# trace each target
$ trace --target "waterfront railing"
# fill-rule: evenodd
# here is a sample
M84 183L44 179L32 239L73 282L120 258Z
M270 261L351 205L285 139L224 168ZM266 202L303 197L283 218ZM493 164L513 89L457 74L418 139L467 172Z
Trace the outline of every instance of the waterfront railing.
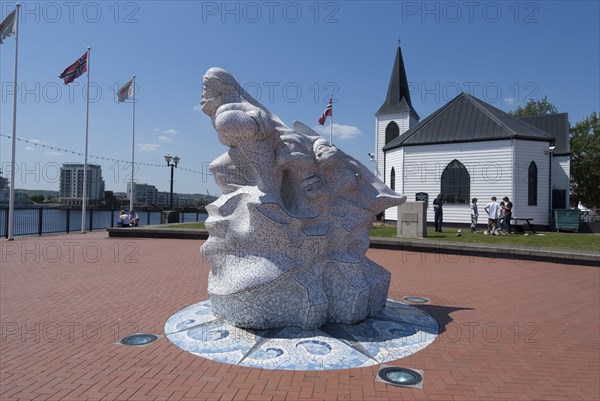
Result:
M81 208L59 208L37 207L15 207L14 214L13 236L26 235L40 235L53 233L72 232L81 232ZM121 209L89 208L86 212L85 231L101 230L115 226ZM140 219L138 225L158 225L162 223L162 210L156 209L136 209ZM179 211L179 222L205 221L208 216L204 211L191 211ZM0 207L0 237L8 238L8 207Z

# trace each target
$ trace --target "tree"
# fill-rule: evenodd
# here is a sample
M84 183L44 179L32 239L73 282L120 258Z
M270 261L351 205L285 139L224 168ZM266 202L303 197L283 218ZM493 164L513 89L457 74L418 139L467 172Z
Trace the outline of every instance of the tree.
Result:
M517 117L536 116L540 115L557 114L558 110L556 106L548 101L546 96L540 100L530 99L524 107L519 106L515 111L508 112L510 114Z
M570 130L571 134L570 144L571 150L571 200L576 206L579 202L588 207L592 207L596 208L600 207L600 118L596 113L592 113L589 117L579 122Z
M39 195L35 195L29 196L29 199L34 202L37 203L43 203L45 199L45 196L40 194Z

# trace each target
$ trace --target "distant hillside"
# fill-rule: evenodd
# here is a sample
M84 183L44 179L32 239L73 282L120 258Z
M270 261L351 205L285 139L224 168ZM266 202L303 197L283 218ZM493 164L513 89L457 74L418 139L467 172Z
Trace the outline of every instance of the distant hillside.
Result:
M192 199L203 200L207 201L209 203L214 201L218 198L217 196L202 194L179 194L179 196Z
M49 198L58 197L59 192L58 191L46 190L38 190L20 189L16 188L14 192L27 194L29 197L37 195L42 195L46 198Z

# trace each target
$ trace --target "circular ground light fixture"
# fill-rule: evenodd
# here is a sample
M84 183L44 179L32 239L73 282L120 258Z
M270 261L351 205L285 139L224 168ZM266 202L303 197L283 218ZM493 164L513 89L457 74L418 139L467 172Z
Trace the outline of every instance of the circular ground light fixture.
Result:
M410 296L408 296L403 298L405 301L413 303L428 303L429 301L429 299L422 297Z
M151 343L158 339L158 336L152 334L148 334L138 333L139 334L134 334L126 337L120 340L120 343L124 345L138 346L142 345L146 345Z
M407 368L397 367L385 367L380 369L378 373L379 378L386 383L398 386L413 387L419 385L423 379L422 375L418 372Z

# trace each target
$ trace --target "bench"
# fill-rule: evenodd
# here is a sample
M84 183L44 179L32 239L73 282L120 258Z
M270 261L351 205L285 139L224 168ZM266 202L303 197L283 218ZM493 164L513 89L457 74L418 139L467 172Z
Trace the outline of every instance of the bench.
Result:
M536 234L536 232L531 223L531 220L532 222L533 218L525 218L519 217L521 218L513 217L511 219L511 224L517 226L519 226L519 221L524 222L532 232L532 233ZM520 224L523 225L523 223Z

